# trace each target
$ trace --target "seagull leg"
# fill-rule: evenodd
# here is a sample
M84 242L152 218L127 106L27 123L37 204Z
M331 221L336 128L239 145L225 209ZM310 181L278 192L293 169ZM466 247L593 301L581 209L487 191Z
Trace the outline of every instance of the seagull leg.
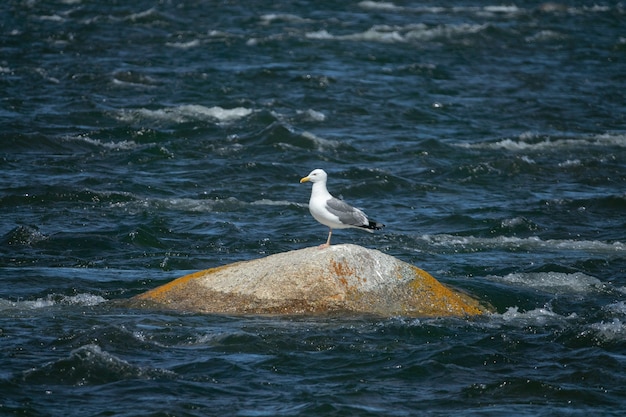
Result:
M330 246L330 242L332 234L332 228L329 228L329 232L327 241L326 243L319 246L319 249L323 249L328 247Z

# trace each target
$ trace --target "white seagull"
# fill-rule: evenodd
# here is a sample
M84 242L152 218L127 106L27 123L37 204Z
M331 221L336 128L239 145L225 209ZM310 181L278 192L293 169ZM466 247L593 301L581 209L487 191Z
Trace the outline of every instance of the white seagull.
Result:
M329 247L333 229L358 228L371 233L375 230L379 230L386 225L374 221L368 220L367 216L360 210L349 205L343 201L332 196L328 191L326 186L327 178L327 173L321 169L315 169L307 176L301 179L299 183L309 182L313 183L311 195L309 202L309 209L311 214L318 222L329 227L329 232L327 242L319 246L323 248Z

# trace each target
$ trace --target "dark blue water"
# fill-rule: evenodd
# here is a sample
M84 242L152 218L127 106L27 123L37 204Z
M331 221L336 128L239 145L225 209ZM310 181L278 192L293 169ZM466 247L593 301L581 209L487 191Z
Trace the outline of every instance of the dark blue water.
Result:
M518 415L621 415L626 406L626 37L624 5L620 2L506 3L461 0L376 2L314 1L287 2L7 0L0 5L0 394L0 414L27 416L219 416ZM323 243L328 231L311 218L306 207L311 188L297 181L316 167L330 172L329 189L388 226L381 232L337 231L332 240L375 248L426 270L443 282L467 291L494 307L494 313L478 319L428 319L352 317L231 317L131 310L117 303L189 272Z

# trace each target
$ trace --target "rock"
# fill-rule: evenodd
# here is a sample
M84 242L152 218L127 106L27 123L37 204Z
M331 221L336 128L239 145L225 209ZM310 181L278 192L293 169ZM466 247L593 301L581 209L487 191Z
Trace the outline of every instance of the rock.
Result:
M235 263L190 274L134 297L130 304L139 307L164 308L190 312L234 314L308 314L332 312L347 312L366 313L384 316L468 316L481 314L486 311L476 300L443 285L426 272L381 252L354 245L333 245L326 249L310 248L281 253L254 260Z

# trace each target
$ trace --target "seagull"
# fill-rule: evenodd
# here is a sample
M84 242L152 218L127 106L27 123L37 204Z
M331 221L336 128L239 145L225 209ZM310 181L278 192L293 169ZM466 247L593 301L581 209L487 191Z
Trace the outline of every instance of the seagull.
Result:
M326 186L327 178L327 173L321 169L315 169L307 176L301 179L300 183L310 182L313 183L311 195L309 202L309 209L311 214L318 222L329 227L329 232L327 242L318 247L325 248L329 247L333 229L358 228L373 233L373 230L381 230L385 225L368 219L366 215L360 210L351 206L343 201L332 196L328 191Z

